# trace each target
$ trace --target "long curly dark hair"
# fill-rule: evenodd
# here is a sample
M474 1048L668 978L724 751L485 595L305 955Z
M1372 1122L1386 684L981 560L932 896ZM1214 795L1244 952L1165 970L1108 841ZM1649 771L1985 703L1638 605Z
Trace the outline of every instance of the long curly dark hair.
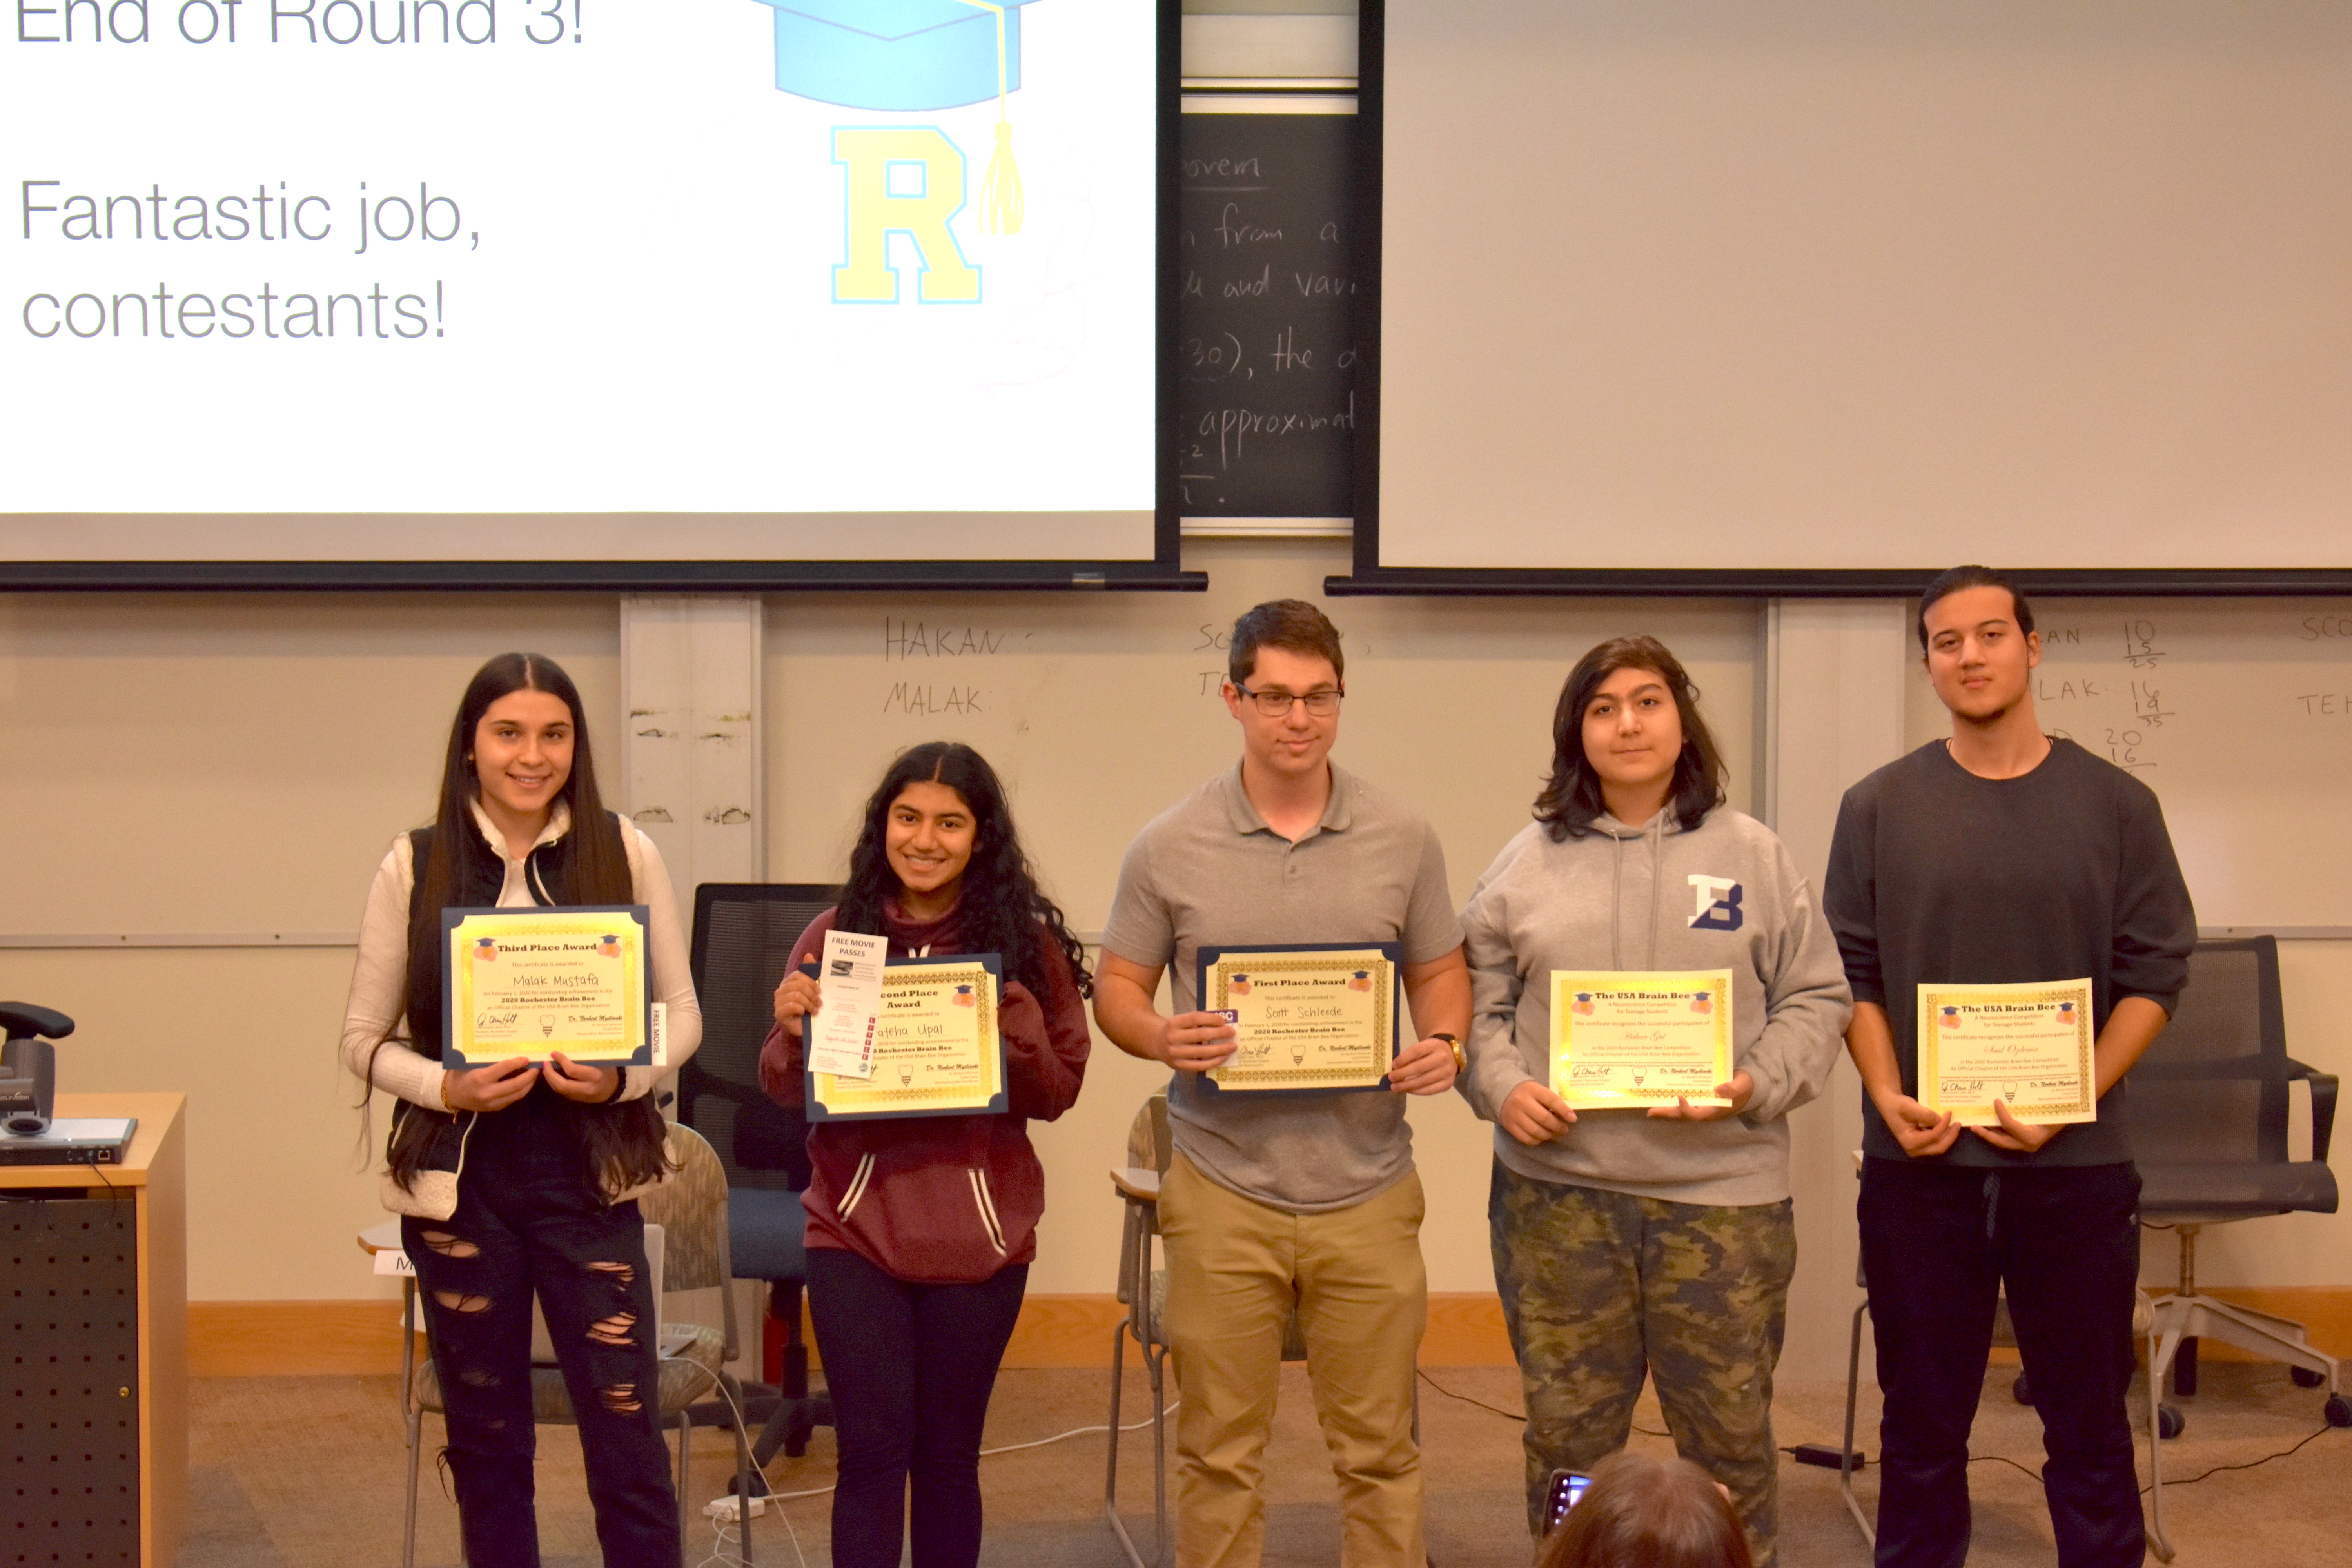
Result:
M1647 635L1612 638L1594 647L1580 658L1563 685L1553 720L1555 752L1550 773L1532 809L1555 843L1581 837L1606 809L1600 779L1586 755L1582 733L1583 717L1596 689L1613 673L1633 668L1659 675L1674 698L1684 738L1672 779L1670 803L1682 831L1694 831L1711 811L1727 801L1725 764L1698 708L1698 691L1682 665L1664 644Z
M976 750L956 742L932 742L911 747L896 757L864 807L862 826L837 901L836 925L846 931L881 932L885 900L899 892L899 880L887 860L886 837L889 808L910 784L934 782L955 791L972 814L975 834L971 859L963 874L958 906L961 943L970 952L1000 953L1006 976L1044 995L1044 942L1056 945L1072 971L1081 995L1092 996L1094 984L1082 945L1069 930L1063 913L1041 889L1033 867L1020 846L1005 793L998 774Z

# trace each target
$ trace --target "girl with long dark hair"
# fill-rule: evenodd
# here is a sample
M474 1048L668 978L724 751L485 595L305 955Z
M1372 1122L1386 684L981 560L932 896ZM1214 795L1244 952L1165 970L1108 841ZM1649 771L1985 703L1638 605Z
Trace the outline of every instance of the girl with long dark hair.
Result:
M1650 1376L1680 1453L1726 1484L1759 1568L1774 1563L1777 1455L1769 1409L1795 1252L1785 1116L1827 1082L1850 1007L1841 959L1811 887L1771 830L1726 804L1723 767L1685 667L1654 637L1604 641L1583 656L1565 681L1553 719L1554 763L1533 815L1481 878L1463 914L1475 999L1465 1097L1497 1127L1489 1210L1494 1269L1529 1411L1525 1440L1530 1527L1540 1529L1545 1479L1557 1468L1586 1470L1626 1444L1634 1402ZM1573 1110L1551 1086L1553 972L1728 973L1732 1072L1712 1093L1628 1109Z
M793 952L760 1065L766 1092L788 1108L803 1102L804 1021L821 1001L812 965L830 929L887 937L892 957L997 952L1003 963L1000 1017L1009 1107L1006 1114L820 1122L808 1138L814 1176L805 1195L809 1297L836 1418L839 1455L830 1548L836 1568L897 1568L904 1538L911 1476L912 1568L974 1568L981 1542L979 1443L994 1378L1020 1308L1045 1198L1042 1168L1024 1131L1027 1119L1055 1120L1076 1100L1090 1045L1084 999L1092 990L1082 948L1038 883L1019 845L1002 784L981 754L957 742L929 742L902 752L869 798L839 902L811 923Z
M533 1497L534 1419L529 1363L531 1300L538 1296L575 1410L605 1563L655 1568L680 1563L679 1519L657 1407L656 1315L635 1196L669 1173L664 1123L648 1091L699 1044L700 1021L668 877L651 840L602 806L580 697L570 677L543 655L509 652L488 660L468 683L450 731L434 824L395 838L369 892L342 1037L342 1058L353 1073L396 1098L383 1189L419 1279L446 1414L447 1450L468 1562L526 1568L539 1562ZM648 907L649 990L667 1005L667 1067L614 1067L521 1058L461 1070L442 1067L444 909L636 903Z

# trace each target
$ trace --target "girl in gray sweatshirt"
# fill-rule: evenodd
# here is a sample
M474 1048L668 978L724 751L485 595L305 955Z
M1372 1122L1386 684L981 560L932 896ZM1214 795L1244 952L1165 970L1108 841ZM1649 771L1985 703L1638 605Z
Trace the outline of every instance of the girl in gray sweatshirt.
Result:
M1774 1563L1776 1452L1769 1425L1770 1389L1794 1259L1785 1114L1821 1091L1838 1055L1850 1006L1842 962L1811 889L1771 831L1723 804L1722 768L1681 664L1655 639L1633 637L1601 644L1570 672L1555 715L1554 770L1530 826L1513 838L1480 879L1463 914L1475 1003L1462 1090L1480 1117L1497 1122L1490 1218L1497 1284L1526 1390L1530 1525L1538 1529L1542 1487L1553 1468L1586 1470L1624 1445L1645 1373L1655 1373L1660 1403L1679 1447L1730 1489L1758 1565ZM1571 1111L1550 1089L1551 971L1729 971L1734 1057L1727 1107Z

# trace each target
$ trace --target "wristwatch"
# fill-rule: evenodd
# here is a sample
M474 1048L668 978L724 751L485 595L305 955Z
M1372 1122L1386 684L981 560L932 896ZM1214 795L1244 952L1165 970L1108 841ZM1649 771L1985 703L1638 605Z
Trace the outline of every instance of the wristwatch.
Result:
M1457 1076L1465 1074L1467 1069L1466 1055L1463 1043L1451 1033L1436 1032L1428 1037L1445 1041L1451 1049L1454 1061Z

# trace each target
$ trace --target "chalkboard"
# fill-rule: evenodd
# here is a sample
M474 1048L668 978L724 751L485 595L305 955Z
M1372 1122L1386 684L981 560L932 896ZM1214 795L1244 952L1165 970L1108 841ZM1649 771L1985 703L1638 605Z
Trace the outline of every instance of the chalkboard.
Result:
M1181 117L1177 431L1182 512L1191 517L1344 518L1352 516L1351 446L1356 427L1356 117L1351 113L1187 113Z

